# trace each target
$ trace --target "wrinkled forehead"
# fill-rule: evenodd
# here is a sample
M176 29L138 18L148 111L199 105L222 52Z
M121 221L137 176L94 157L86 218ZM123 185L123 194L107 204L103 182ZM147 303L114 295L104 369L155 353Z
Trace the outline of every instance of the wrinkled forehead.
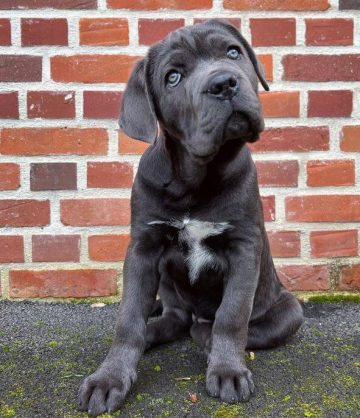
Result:
M210 59L217 56L226 54L227 48L231 45L237 45L241 47L239 40L230 30L220 25L206 23L182 28L172 33L149 51L149 56L153 65L158 68L162 68L170 66L178 67L189 66L196 59Z

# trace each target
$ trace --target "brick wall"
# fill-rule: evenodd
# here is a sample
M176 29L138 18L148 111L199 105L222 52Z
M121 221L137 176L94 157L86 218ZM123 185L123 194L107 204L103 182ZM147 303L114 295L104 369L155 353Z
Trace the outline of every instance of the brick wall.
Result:
M0 245L1 291L4 298L105 296L115 294L121 283L121 268L129 238L129 202L131 185L144 144L127 138L118 131L117 118L122 92L134 62L146 53L147 47L174 29L211 17L228 17L252 43L264 64L271 89L271 93L261 93L267 128L260 141L253 146L272 250L282 280L291 290L360 290L360 268L358 230L360 218L360 37L360 1L354 0L0 0Z

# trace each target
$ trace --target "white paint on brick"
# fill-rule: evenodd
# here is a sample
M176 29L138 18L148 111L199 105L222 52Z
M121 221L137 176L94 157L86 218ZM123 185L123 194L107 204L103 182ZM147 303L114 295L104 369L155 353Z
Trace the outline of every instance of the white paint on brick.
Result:
M352 117L357 120L359 121L360 115L360 83L358 83L358 86L353 89L353 110Z
M82 120L83 118L83 91L79 90L75 91L75 111L76 121Z
M21 22L20 18L12 18L11 21L11 34L12 46L6 48L18 47L21 47Z
M305 118L307 117L308 105L308 94L306 91L302 90L300 90L300 118Z
M114 130L112 130L109 134L109 140L108 155L109 159L117 160L118 158L118 131Z
M301 237L300 246L302 258L304 260L306 260L306 264L310 264L309 261L312 260L311 256L310 237L310 232L307 230L301 230ZM318 260L317 259L315 263L316 265Z
M9 270L7 269L1 269L0 272L0 280L2 297L6 299L9 298Z
M223 1L221 0L213 0L213 5L212 12L223 14L225 9L223 7ZM207 15L205 11L205 15L207 18Z
M32 261L32 236L30 235L24 235L24 249L25 263L31 263Z
M145 47L143 47L139 46L138 24L138 18L134 16L132 16L128 18L129 31L129 47L132 48L133 54L134 55L145 55L147 48L145 48L144 53L136 52L134 51L140 51L140 49Z
M300 46L305 46L305 40L306 26L305 19L297 19L296 24L296 44Z
M360 15L358 12L358 14L354 16L354 45L356 46L360 46Z
M87 189L87 161L91 162L93 158L89 157L86 161L81 161L77 163L77 182L78 192L81 193L82 191Z
M79 45L79 18L75 16L74 17L68 18L68 46L71 48L77 48Z
M19 108L19 119L22 120L26 120L27 118L27 91L25 90L20 90L19 88L18 92ZM1 125L4 127L5 127L3 123L1 121ZM15 123L16 125L16 121L12 121Z
M23 162L19 162L19 160L15 161L20 164L20 180L21 182L20 187L17 191L22 195L25 193L29 193L30 195L30 181L31 179L30 174L31 166L30 161Z
M91 234L91 232L86 232L83 234L82 235L80 243L80 263L90 263L91 261L89 257L88 238Z
M97 0L98 8L98 10L102 11L106 11L107 7L107 0Z

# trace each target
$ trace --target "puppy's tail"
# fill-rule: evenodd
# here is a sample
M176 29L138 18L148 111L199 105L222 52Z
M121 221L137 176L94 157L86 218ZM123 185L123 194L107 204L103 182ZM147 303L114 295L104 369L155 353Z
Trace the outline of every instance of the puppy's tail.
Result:
M156 317L161 316L161 315L163 311L163 305L160 299L157 299L154 304L153 309L150 315L150 317Z

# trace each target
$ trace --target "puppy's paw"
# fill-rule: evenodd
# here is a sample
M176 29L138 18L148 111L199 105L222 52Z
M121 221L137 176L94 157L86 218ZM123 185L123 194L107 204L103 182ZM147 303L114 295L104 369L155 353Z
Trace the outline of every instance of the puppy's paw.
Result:
M96 372L84 379L84 380L80 386L78 394L78 406L80 411L86 411L91 415L95 417L105 412L113 412L119 409L130 389L132 384L136 379L136 372L126 367L122 369L112 369L107 367L101 366Z
M207 372L206 381L206 388L210 396L220 398L223 402L230 403L245 402L249 400L254 391L254 385L251 372L244 365L232 366L226 366L222 364L213 364L210 362Z

